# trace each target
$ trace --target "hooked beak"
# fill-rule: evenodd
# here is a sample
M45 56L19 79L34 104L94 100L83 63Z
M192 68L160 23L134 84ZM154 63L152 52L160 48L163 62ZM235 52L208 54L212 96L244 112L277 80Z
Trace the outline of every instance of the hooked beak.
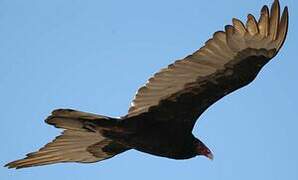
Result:
M206 155L205 155L208 159L213 160L214 158L213 154L211 152L209 153Z

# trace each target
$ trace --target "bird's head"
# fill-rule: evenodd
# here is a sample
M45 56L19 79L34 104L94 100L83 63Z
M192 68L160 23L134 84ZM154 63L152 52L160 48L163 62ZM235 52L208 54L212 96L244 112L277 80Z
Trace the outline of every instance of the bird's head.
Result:
M212 153L208 147L202 142L198 139L196 139L195 142L195 150L197 154L197 155L201 155L206 157L210 159L211 160L213 160L214 157Z

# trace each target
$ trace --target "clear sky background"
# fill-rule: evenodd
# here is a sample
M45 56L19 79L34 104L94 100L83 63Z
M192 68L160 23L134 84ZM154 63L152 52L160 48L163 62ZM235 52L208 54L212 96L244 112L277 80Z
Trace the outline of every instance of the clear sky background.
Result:
M72 108L112 116L124 115L137 88L146 82L147 78L155 72L175 60L182 58L196 50L216 31L221 29L235 17L245 20L248 12L258 16L263 4L272 4L272 0L252 0L248 1L224 0L211 0L207 1L193 0L176 1L172 0L152 0L148 1L130 0L122 1L110 0L102 1L56 0L46 1L28 0L24 1L10 0L0 0L0 102L1 121L0 132L0 162L1 166L10 161L23 157L26 153L36 150L59 134L60 130L44 123L44 120L54 108ZM0 180L24 179L66 180L91 179L113 180L118 179L167 179L242 180L263 179L278 180L282 179L291 180L298 180L298 114L297 109L298 93L298 63L297 59L298 25L297 0L281 0L281 6L288 5L290 12L290 23L288 37L278 56L265 66L255 81L248 86L225 97L210 108L201 116L194 129L193 133L209 146L215 155L214 162L202 157L179 161L158 157L131 150L106 161L90 164L67 163L19 170L10 170L0 166Z

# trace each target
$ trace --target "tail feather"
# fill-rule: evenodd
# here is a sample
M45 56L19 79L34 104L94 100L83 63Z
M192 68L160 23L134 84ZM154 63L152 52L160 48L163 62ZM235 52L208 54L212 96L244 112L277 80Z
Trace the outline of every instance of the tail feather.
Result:
M53 111L51 116L48 117L45 121L45 122L58 128L69 129L81 131L86 131L85 127L86 125L91 123L96 124L102 127L107 126L115 126L115 124L117 120L106 116L98 115L90 113L83 112L70 109L58 109Z
M52 112L52 115L47 118L46 122L56 127L65 129L62 134L39 150L35 152L27 154L26 158L14 161L7 164L5 166L16 169L35 166L66 162L75 162L88 163L95 162L113 157L113 156L129 149L123 145L103 136L101 133L99 124L103 125L103 129L109 126L115 125L115 119L103 116L66 109L60 109ZM114 147L112 148L106 148L108 147ZM90 127L91 125L95 127Z

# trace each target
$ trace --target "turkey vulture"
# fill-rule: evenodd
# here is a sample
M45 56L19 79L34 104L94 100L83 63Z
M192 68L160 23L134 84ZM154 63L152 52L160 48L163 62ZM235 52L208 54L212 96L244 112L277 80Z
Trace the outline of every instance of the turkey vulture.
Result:
M39 150L28 154L26 158L11 162L5 165L10 168L21 168L65 162L75 162L88 163L95 162L110 158L129 149L134 149L154 155L175 159L187 159L198 155L202 155L212 159L213 155L206 145L192 134L192 130L197 119L207 108L224 96L252 82L264 65L278 53L285 40L288 26L288 10L286 6L280 18L279 1L275 0L270 12L267 6L263 6L258 22L252 14L248 14L246 25L236 18L232 20L232 25L225 26L225 31L218 31L206 42L204 46L192 54L171 64L151 77L145 85L138 90L126 116L119 118L114 118L68 109L62 109L54 110L50 116L45 120L48 124L64 129L62 134Z

